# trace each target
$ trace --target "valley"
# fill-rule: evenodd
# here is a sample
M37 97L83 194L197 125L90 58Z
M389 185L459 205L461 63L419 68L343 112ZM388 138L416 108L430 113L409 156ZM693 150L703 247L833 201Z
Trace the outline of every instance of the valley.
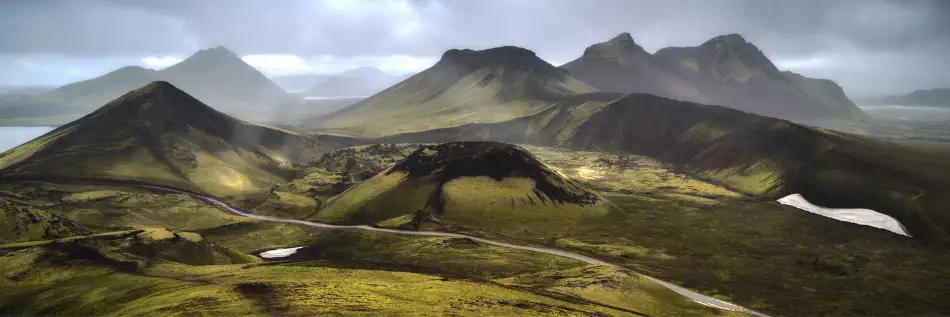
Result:
M280 3L184 1L153 2L0 3L0 124L0 316L624 316L649 317L950 316L950 111L944 58L948 11L936 4L871 0L855 2L640 2L386 0L286 1Z

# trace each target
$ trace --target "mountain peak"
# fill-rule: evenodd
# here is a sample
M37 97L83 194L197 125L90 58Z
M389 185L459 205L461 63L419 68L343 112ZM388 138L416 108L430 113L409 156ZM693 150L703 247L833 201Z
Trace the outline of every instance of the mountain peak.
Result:
M610 43L618 44L629 43L634 43L632 36L629 32L624 32L619 34L607 42Z
M556 76L565 76L566 72L553 66L540 58L532 51L524 48L513 46L504 46L477 51L468 49L451 49L445 52L438 64L449 65L462 68L468 71L472 71L482 68L501 68L509 70L516 70Z
M776 80L780 80L784 77L777 68L760 49L753 44L747 41L740 34L729 34L717 36L700 45L699 48L707 52L717 60L721 61L738 61L748 66L762 71L769 77Z
M748 42L741 35L736 33L721 35L714 37L703 44L703 45L719 43L731 44L735 45L740 44L747 44Z
M534 180L535 194L543 194L551 200L563 203L590 204L597 202L597 196L562 177L541 162L529 152L515 145L496 142L452 142L443 144L426 146L415 151L391 168L387 173L401 172L406 173L408 179L432 179L444 184L452 180L464 177L489 177L498 181L511 177L522 177Z
M232 56L237 57L237 54L223 46L216 46L201 50L192 55L194 56L192 57L200 55L219 56Z
M502 60L506 59L527 58L537 57L533 51L524 48L513 46L503 46L488 49L475 51L470 49L451 49L445 52L442 57L442 60L461 62L471 61L476 59L483 60L493 59Z
M162 121L171 120L169 116L161 115L159 119L153 114L167 114L173 111L183 110L188 111L197 110L203 108L213 111L210 107L205 105L187 93L166 81L155 81L131 91L110 102L94 112L92 116L99 116L107 114L120 116L124 119L137 116L153 121Z
M217 46L197 51L180 63L179 63L168 68L174 68L179 65L197 64L202 65L228 65L233 64L234 61L239 61L243 62L237 54L222 46Z
M590 57L611 58L615 59L623 55L646 53L641 46L635 43L630 33L624 32L605 42L598 43L590 46L585 50L584 55Z

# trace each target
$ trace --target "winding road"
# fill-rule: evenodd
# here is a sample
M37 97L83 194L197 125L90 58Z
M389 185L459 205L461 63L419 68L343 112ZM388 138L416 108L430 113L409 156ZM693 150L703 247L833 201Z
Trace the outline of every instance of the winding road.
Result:
M353 229L397 234L422 236L467 238L482 243L507 248L548 254L582 261L589 264L620 268L618 266L595 258L560 250L519 245L502 242L466 235L454 233L430 231L410 231L382 228L365 225L337 225L320 223L294 219L290 219L246 213L230 206L215 198L188 191L138 182L132 182L109 180L102 181L86 180L73 180L68 182L95 185L117 185L150 189L158 191L187 195L206 202L224 211L237 215L264 221L303 225L313 227L335 229ZM640 274L642 276L692 300L700 304L727 310L735 311L762 317L768 317L768 315L748 309L744 307L713 298L649 276Z

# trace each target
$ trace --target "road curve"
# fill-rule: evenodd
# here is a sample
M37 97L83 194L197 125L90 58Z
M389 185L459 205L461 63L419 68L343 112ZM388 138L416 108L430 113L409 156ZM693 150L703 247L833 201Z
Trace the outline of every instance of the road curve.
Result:
M450 237L467 238L481 243L508 248L548 254L582 261L589 264L614 267L618 266L595 258L560 250L519 245L495 241L477 237L454 233L431 231L411 231L374 227L366 225L337 225L313 222L296 219L290 219L246 213L230 206L212 197L184 190L132 181L130 182L111 180L98 181L89 179L75 180L58 179L62 182L81 183L95 185L117 185L144 188L165 192L187 195L206 202L220 209L230 213L258 220L303 225L314 227L336 229L352 229L408 235L423 236ZM640 275L692 300L700 304L717 308L745 313L756 316L765 317L769 316L738 305L719 300L646 275Z

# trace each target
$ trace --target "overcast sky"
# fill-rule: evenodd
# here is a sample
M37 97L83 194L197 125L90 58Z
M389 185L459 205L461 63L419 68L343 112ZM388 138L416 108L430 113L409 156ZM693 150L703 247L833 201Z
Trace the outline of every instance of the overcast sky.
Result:
M416 72L434 64L445 50L452 48L480 49L503 45L518 45L532 50L557 66L578 57L588 45L609 39L621 32L630 32L636 41L650 52L669 46L695 46L718 34L739 33L766 53L779 68L838 81L852 97L909 91L918 88L950 87L950 1L934 0L720 0L643 1L635 0L299 0L1 0L0 5L0 85L56 85L96 76L127 64L161 68L177 61L200 49L222 45L243 56L244 60L270 75L301 73L336 73L362 66L373 66L394 74Z

